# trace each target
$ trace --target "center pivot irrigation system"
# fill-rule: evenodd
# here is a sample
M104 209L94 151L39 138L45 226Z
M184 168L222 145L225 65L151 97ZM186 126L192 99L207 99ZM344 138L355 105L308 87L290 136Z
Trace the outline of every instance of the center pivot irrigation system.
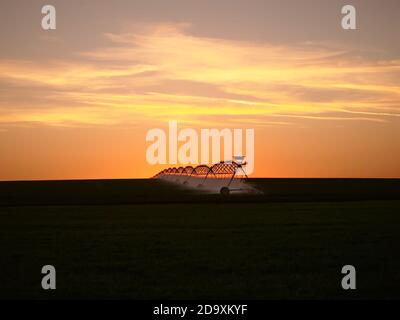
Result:
M246 191L251 190L245 186L243 182L248 179L248 177L244 169L246 163L243 156L235 156L233 161L222 161L211 166L205 165L199 165L195 167L191 166L181 167L171 167L163 170L156 174L153 178L158 179L162 179L198 188L205 187L219 188L219 192L223 195L228 195L233 191Z

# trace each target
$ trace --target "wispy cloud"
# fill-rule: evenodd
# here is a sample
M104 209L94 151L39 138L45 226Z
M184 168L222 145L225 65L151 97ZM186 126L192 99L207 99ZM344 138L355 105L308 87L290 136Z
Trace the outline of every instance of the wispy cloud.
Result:
M354 120L357 112L359 121L387 121L389 117L398 117L397 113L387 111L400 103L400 60L382 61L360 56L354 57L345 48L310 43L293 46L229 40L192 36L188 24L147 26L138 33L104 34L109 41L109 46L79 53L69 59L43 62L20 60L0 60L0 80L3 88L0 92L0 123L37 121L49 124L72 123L103 124L108 125L140 118L145 119L191 118L198 121L205 116L220 116L227 122L231 116L242 117L245 122L249 114L254 118L269 115L314 119ZM342 112L339 117L327 115L333 112Z

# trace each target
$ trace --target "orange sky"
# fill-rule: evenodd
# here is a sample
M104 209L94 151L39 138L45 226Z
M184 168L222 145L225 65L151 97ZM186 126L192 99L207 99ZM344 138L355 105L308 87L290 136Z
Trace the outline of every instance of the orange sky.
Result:
M125 2L117 2L115 12L104 2L94 2L82 9L55 1L58 20L57 31L40 30L40 2L34 0L24 14L32 13L17 30L8 29L9 34L0 34L5 49L0 56L0 180L31 179L137 178L151 176L163 167L146 164L146 131L156 127L167 129L168 121L177 120L180 128L255 128L255 170L253 176L262 177L400 177L400 150L398 139L400 132L400 55L397 47L393 47L391 36L397 31L388 27L384 42L372 31L367 39L365 33L377 20L360 19L360 31L342 31L337 17L341 3L319 8L327 10L325 38L309 28L309 34L298 34L298 25L293 24L280 29L278 21L274 22L275 34L237 34L229 22L233 15L226 14L219 17L221 34L213 34L204 19L200 22L186 15L161 17L153 12L146 18L135 19L137 11L132 11L132 16L123 16ZM90 10L104 13L104 25L98 26L95 18L88 22L79 18L79 10ZM237 17L243 26L255 24L249 16L245 19L237 7ZM364 17L371 16L374 7L360 4ZM206 2L199 15L212 12L212 3ZM17 9L9 0L8 15L18 14ZM73 32L76 24L80 25L82 32ZM24 41L27 33L34 40ZM324 22L318 20L319 28L324 28ZM283 41L275 39L281 31ZM353 32L349 40L344 32ZM4 24L8 17L1 17ZM337 25L331 26L337 18Z

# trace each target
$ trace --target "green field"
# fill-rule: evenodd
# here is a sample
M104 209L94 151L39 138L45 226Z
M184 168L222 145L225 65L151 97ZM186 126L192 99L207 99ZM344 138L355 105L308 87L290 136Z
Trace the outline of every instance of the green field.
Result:
M233 299L239 298L250 299L400 298L400 200L365 201L338 202L269 202L221 203L216 202L107 205L0 206L0 298L79 298L180 299L204 298ZM357 270L357 291L343 291L340 286L342 265L353 264ZM57 291L45 291L41 289L41 266L51 264L57 268Z

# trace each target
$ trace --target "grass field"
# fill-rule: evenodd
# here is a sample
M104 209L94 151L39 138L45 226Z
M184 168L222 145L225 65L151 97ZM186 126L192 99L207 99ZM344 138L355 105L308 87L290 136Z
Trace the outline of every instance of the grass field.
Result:
M365 201L271 202L220 203L216 202L106 205L1 206L0 247L0 298L114 298L147 299L238 298L251 299L400 298L400 215L400 201L395 200ZM357 270L357 291L345 291L340 288L341 269L344 264L353 264ZM48 292L41 289L41 266L51 264L57 268L57 290Z

